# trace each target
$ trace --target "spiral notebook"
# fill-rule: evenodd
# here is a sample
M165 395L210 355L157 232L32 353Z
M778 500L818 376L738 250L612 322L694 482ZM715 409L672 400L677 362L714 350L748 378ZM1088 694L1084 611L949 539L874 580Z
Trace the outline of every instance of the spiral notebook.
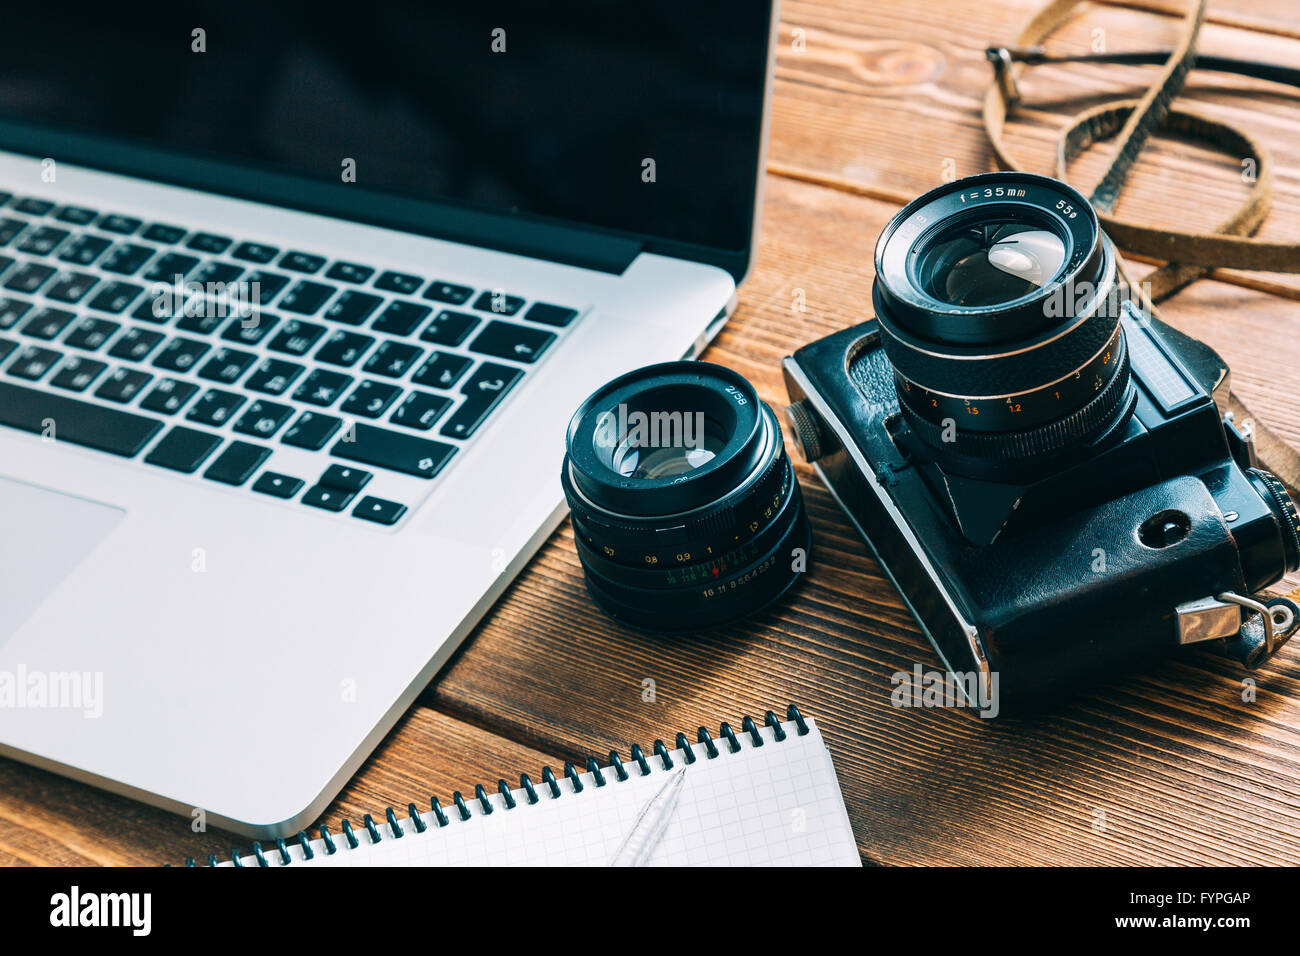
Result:
M716 739L701 726L692 742L677 733L674 750L658 740L649 754L634 746L626 762L614 751L603 764L590 757L581 768L569 762L559 777L548 767L536 783L525 773L514 790L502 779L493 791L479 785L468 799L458 791L446 807L434 797L423 811L413 802L401 813L391 808L377 820L369 814L356 829L346 820L338 833L322 827L314 840L306 831L266 849L254 843L251 852L232 851L230 860L212 865L273 867L287 865L354 866L605 865L625 860L629 839L645 839L638 862L647 865L862 865L830 756L816 725L791 705L784 723L769 711L762 726L746 716L738 733L724 722ZM647 814L656 817L647 830Z

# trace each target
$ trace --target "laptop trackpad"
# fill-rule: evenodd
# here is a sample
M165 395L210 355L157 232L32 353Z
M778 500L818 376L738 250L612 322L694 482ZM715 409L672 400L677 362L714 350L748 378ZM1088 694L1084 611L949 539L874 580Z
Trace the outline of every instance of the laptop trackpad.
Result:
M122 509L0 477L0 644L4 643L66 578L125 515Z

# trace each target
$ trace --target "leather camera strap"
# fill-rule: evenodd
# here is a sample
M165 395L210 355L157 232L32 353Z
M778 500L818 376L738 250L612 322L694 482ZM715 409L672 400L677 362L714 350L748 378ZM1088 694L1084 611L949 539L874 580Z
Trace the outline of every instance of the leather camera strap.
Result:
M1004 169L1024 170L1007 147L1003 135L1008 114L1020 98L1017 80L1024 66L1044 63L1089 62L1160 65L1158 76L1141 98L1105 103L1074 116L1058 137L1054 175L1064 181L1069 162L1092 144L1115 138L1119 145L1089 197L1106 232L1120 249L1165 263L1147 276L1145 286L1132 282L1121 260L1120 275L1150 313L1165 322L1155 305L1215 267L1300 274L1300 244L1252 238L1268 214L1273 192L1273 161L1267 148L1248 134L1201 113L1171 106L1193 66L1300 86L1300 69L1225 57L1196 57L1196 44L1205 13L1206 0L1192 0L1176 45L1169 50L1079 54L1050 54L1040 44L1069 19L1083 0L1051 0L1022 27L1011 46L992 47L986 52L996 72L983 100L983 121L995 155ZM1246 201L1210 233L1162 229L1117 216L1113 210L1130 169L1153 131L1159 129L1255 162L1255 179ZM1300 493L1300 452L1259 422L1234 392L1226 403L1238 425L1248 428L1261 462L1287 485L1293 495ZM1300 628L1300 618L1283 634L1268 638L1257 613L1249 616L1239 638L1228 642L1228 652L1251 668L1258 665ZM1299 589L1286 598L1294 609L1300 600Z

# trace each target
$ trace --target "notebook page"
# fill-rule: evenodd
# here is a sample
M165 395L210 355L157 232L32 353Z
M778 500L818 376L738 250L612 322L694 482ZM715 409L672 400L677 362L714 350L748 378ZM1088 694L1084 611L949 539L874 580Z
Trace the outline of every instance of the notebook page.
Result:
M717 742L719 756L709 760L703 744L692 745L695 761L685 765L679 798L649 865L861 865L829 753L813 721L808 720L809 733L799 737L794 722L782 724L786 739L778 742L768 726L759 729L765 745L755 748L749 734L738 735L742 750L732 754L725 739ZM566 778L559 779L560 797L552 797L548 786L537 784L539 802L528 804L525 790L513 791L516 807L508 810L500 793L491 794L492 814L485 813L478 799L466 800L472 816L464 821L454 806L446 809L450 824L440 828L432 812L421 815L427 831L419 833L410 819L398 818L406 835L395 839L386 823L376 821L382 840L374 845L364 827L356 830L360 846L349 850L343 834L333 835L339 852L327 855L323 841L312 841L313 866L607 865L629 833L641 809L685 763L683 752L672 750L672 770L664 769L660 757L646 755L653 772L643 777L636 762L625 763L630 778L621 782L611 768L601 768L607 784L598 787L592 772L580 774L581 792ZM299 846L290 846L294 867L306 862ZM279 865L279 851L266 854L271 866Z

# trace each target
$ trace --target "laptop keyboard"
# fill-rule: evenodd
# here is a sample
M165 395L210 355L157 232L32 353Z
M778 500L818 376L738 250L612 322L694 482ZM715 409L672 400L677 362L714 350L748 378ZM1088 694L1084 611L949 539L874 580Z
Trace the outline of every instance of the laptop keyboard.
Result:
M394 525L415 503L363 494L375 474L392 473L427 480L437 477L578 317L577 309L434 276L416 275L139 218L0 193L0 424L230 486L383 525ZM278 447L312 453L313 467L292 455L297 475L271 470L266 464Z

